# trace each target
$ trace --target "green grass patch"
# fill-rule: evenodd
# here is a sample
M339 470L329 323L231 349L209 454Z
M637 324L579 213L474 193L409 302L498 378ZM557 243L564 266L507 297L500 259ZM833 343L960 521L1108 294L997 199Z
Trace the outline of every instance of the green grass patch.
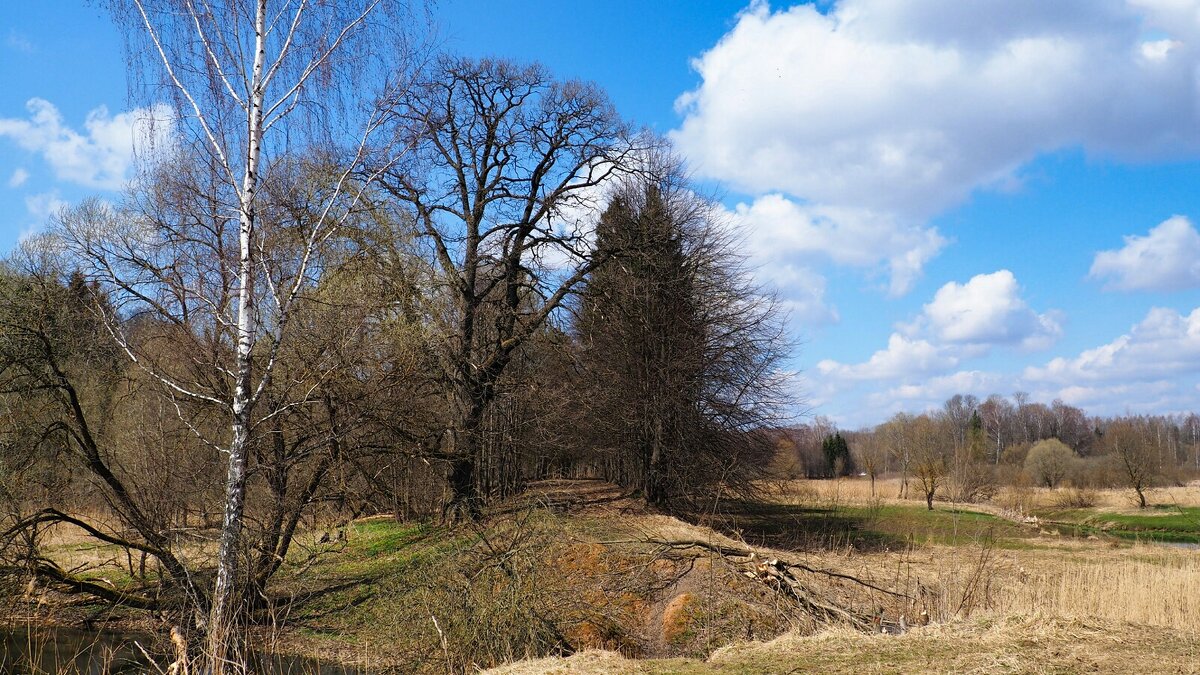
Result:
M1156 507L1151 513L1141 514L1098 514L1098 517L1108 522L1116 523L1126 529L1184 532L1188 533L1200 533L1200 508L1192 507Z
M470 533L452 531L426 524L401 523L390 519L378 519L353 524L347 528L346 541L328 544L325 559L312 570L323 576L334 578L379 579L391 576L407 576L414 569L462 549L476 540Z
M921 505L881 505L876 507L848 507L841 510L864 519L864 529L877 532L884 536L905 538L919 544L966 545L975 544L985 538L1002 547L1024 547L1035 534L1011 522L988 513L957 507L936 507L932 511Z
M299 561L288 569L279 585L298 598L288 609L287 625L308 642L333 651L358 650L387 654L388 659L434 672L475 670L474 663L488 665L546 651L557 641L548 619L564 607L591 606L570 595L577 578L563 576L553 565L565 526L555 518L539 511L528 515L520 513L454 528L399 523L385 519L362 521L347 528L345 541L335 541L315 564Z
M1172 543L1200 544L1200 508L1161 505L1136 513L1116 513L1100 511L1093 509L1072 509L1046 512L1040 517L1054 522L1054 526L1062 533L1077 536L1108 536L1120 539Z
M361 556L373 556L397 552L425 536L432 528L422 524L401 523L391 519L376 519L350 525L348 529L349 549L348 553Z
M985 540L1004 548L1027 548L1035 545L1037 533L1005 519L973 509L939 504L930 512L923 503L903 504L849 504L819 507L800 505L774 504L735 504L730 507L729 527L751 545L794 550L828 550L851 546L860 551L898 550L915 545L937 544L946 545L975 545Z

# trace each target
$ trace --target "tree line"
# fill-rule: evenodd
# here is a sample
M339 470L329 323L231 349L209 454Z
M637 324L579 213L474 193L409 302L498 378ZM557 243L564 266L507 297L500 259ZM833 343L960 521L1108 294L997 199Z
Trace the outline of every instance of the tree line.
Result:
M1139 505L1145 508L1147 488L1184 483L1200 471L1200 414L1094 417L1057 399L1048 405L1032 401L1021 391L1009 399L995 394L982 401L972 395L954 395L938 410L918 414L898 413L875 427L852 432L841 431L828 419L818 418L811 423L776 431L776 472L786 476L824 478L860 472L870 479L873 491L875 478L886 473L900 477L900 498L916 490L932 510L935 497L970 502L990 499L1001 485L1037 485L1055 489L1063 484L1086 489L1119 487L1132 489ZM848 458L835 467L830 451L839 438L849 445Z

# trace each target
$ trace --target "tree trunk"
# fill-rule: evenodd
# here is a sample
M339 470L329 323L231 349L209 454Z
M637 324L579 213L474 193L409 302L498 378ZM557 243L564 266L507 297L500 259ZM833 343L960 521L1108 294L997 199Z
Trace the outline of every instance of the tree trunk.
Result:
M245 672L238 646L238 627L242 603L239 574L240 541L246 485L245 462L247 425L235 424L235 438L231 445L226 488L226 501L217 562L217 573L207 628L207 641L206 656L209 660L209 671L214 675L230 672Z
M934 492L926 492L926 496L927 508L931 512L933 509Z
M450 432L452 441L450 452L448 482L451 493L451 500L443 509L443 520L452 523L468 519L474 520L480 516L484 498L480 488L480 469L486 470L487 466L481 466L482 443L481 432L484 426L485 413L493 403L495 380L500 375L498 369L494 372L460 375L461 379L453 385L451 409L455 418ZM500 368L508 361L504 360Z
M663 425L661 417L656 416L649 441L649 447L646 453L646 464L644 480L644 491L646 503L653 505L661 505L666 502L665 479L663 468Z
M256 2L254 63L250 85L247 127L247 158L240 197L239 250L239 280L237 313L236 382L232 403L233 419L226 485L225 508L213 595L208 625L207 654L211 675L245 671L244 656L238 648L237 629L240 608L238 564L246 487L246 457L251 429L254 394L251 390L252 358L255 340L254 309L254 265L252 239L256 216L256 194L259 181L258 167L261 154L264 89L263 74L266 57L266 0Z
M450 464L450 474L448 480L451 492L451 499L443 509L443 520L450 525L467 519L474 520L480 516L480 496L476 487L476 461L473 454L464 454L453 459Z

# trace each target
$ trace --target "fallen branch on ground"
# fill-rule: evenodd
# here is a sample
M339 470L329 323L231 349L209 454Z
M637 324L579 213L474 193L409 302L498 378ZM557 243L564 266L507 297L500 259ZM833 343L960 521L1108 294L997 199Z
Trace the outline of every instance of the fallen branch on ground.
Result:
M804 572L850 582L891 597L912 601L911 595L884 588L849 574L813 567L801 563L773 558L762 558L755 550L696 539L669 540L658 538L646 538L598 542L604 545L651 545L674 550L699 549L718 555L729 565L748 577L766 583L790 596L811 615L819 620L830 622L845 623L865 631L879 631L879 616L837 606L816 598L798 576L796 572Z

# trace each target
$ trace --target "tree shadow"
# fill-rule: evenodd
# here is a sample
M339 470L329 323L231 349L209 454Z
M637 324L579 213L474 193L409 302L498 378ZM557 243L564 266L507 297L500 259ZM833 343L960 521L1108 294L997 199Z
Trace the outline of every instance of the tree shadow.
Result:
M288 622L302 627L315 628L307 622L331 616L360 605L375 596L374 586L378 577L361 577L328 585L302 593L276 598L271 610L278 614L290 615ZM325 601L348 592L349 597L340 601L322 605L321 601Z
M851 547L862 552L875 552L900 549L908 544L907 539L871 528L874 518L834 508L757 502L746 500L727 500L718 513L696 513L683 515L688 521L710 527L729 536L742 540L751 546L796 551L825 551Z

